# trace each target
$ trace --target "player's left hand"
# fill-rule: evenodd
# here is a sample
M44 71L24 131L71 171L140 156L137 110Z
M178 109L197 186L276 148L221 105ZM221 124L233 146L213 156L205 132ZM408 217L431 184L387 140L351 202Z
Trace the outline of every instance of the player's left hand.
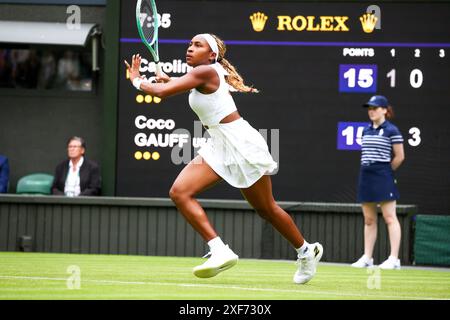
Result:
M129 63L125 60L124 61L125 65L126 65L129 72L131 82L137 77L141 77L140 75L140 71L139 71L141 63L141 56L138 54L136 54L132 56L132 63L130 67Z

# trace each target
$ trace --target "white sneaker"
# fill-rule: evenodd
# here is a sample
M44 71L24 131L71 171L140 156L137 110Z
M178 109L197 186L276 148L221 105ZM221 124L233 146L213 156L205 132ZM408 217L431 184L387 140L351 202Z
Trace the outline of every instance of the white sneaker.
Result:
M399 259L392 256L388 256L390 257L386 260L380 265L379 266L380 269L391 270L397 270L401 269L400 261Z
M373 258L370 258L370 259L365 255L363 255L359 260L352 264L351 265L352 267L359 268L364 268L373 267Z
M306 252L298 256L297 264L299 265L298 269L294 275L293 279L294 283L299 284L303 284L308 282L315 275L316 271L317 265L321 258L323 253L323 248L320 243L316 242L317 243L310 244L307 248Z
M227 245L217 250L211 252L204 257L211 255L207 261L201 265L194 267L193 270L194 275L200 278L208 278L216 276L219 273L228 269L232 267L238 262L238 257Z

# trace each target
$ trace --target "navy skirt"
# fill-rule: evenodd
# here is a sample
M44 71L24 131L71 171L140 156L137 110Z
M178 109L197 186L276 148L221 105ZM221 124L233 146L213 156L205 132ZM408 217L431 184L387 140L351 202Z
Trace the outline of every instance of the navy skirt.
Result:
M357 196L358 202L364 203L365 202L377 202L398 200L400 196L397 187L395 178L390 163L385 163L380 162L367 165L362 165L360 171Z

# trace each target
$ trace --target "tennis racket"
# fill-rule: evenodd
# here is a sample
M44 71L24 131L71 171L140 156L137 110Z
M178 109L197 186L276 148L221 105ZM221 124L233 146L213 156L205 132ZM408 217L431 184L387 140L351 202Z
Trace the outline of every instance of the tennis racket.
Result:
M146 46L150 52L154 60L156 67L156 75L161 74L161 67L159 64L158 35L158 29L160 25L160 20L157 11L156 4L154 0L138 0L136 4L136 17L137 27L140 37L142 41Z

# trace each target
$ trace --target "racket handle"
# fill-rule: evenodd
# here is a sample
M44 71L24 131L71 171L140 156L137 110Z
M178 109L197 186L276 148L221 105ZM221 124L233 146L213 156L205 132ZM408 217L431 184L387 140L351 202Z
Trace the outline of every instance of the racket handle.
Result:
M156 64L156 75L158 76L162 74L162 70L159 62L157 63Z

